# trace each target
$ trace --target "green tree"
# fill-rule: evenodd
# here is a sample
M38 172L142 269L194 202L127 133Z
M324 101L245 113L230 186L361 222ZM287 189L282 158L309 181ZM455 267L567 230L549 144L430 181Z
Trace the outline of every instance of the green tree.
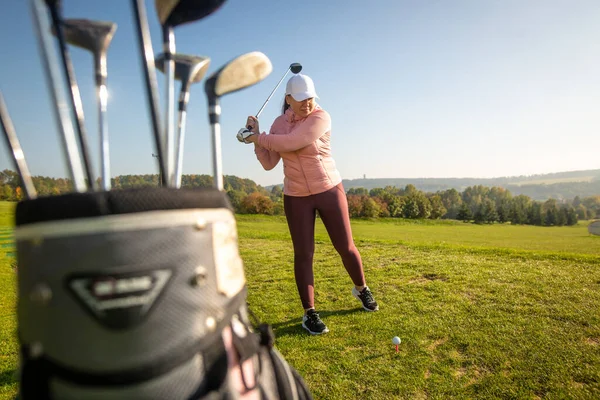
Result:
M432 195L429 199L431 206L431 212L429 218L434 219L438 219L445 215L447 211L445 207L444 206L441 196L437 195Z
M272 201L276 202L282 199L283 197L283 192L282 188L278 185L274 185L276 186L273 186L270 193L270 197L272 200Z
M376 203L380 210L380 211L378 216L384 218L390 217L390 213L388 207L388 205L382 198L378 197L371 197L372 200Z
M246 193L240 190L230 190L226 192L232 206L236 212L242 212L242 203L244 199L247 195Z
M567 213L567 220L566 225L571 226L576 225L578 222L578 217L576 212L574 208L573 207L569 207Z
M527 196L523 195L519 195L514 197L511 205L510 220L511 224L527 224L527 212L529 208L531 203L531 199Z
M587 218L588 211L586 207L582 204L579 204L575 209L576 214L578 219L582 220L586 220Z
M473 215L469 206L467 203L462 203L461 205L458 213L456 219L467 222L472 220L473 219Z
M420 216L420 211L419 206L417 200L415 196L406 196L403 208L403 212L402 217L409 219L418 219Z
M542 204L538 202L532 202L532 203L528 211L527 222L528 224L538 226L542 226L544 221L544 217L542 208Z
M511 204L512 200L513 199L507 199L503 198L505 199L501 199L499 203L495 203L497 204L497 208L498 222L503 223L510 221Z
M440 193L440 195L444 208L448 211L441 217L449 219L458 219L457 217L463 203L460 193L455 189L450 189Z
M381 209L377 203L373 199L368 196L362 196L361 201L362 199L362 217L371 218L375 218L379 216Z
M489 223L493 223L498 221L498 215L496 209L496 205L493 199L488 198L484 201L483 206L483 210L485 218L485 222Z
M15 200L14 194L14 190L13 189L10 185L6 184L3 187L2 199L7 201L11 201Z
M485 212L485 206L482 202L478 207L475 213L473 218L475 223L478 224L483 224L483 223L487 222L487 220Z

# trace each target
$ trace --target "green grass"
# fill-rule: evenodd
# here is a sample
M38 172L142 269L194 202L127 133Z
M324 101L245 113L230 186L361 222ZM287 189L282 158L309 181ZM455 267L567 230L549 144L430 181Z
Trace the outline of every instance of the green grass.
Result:
M304 377L316 399L600 399L600 237L589 236L584 223L574 227L544 228L521 226L480 226L449 221L352 221L354 236L363 258L367 280L381 306L378 313L363 312L350 294L352 285L321 223L317 223L315 262L316 306L331 332L321 337L310 337L300 326L302 311L293 276L293 252L284 217L237 216L241 251L245 264L251 309L263 320L273 325L278 349ZM16 391L14 374L17 363L17 344L15 338L15 277L10 258L0 258L0 399L9 399ZM3 215L6 204L0 203L1 234L11 231L12 217ZM397 354L391 341L393 336L401 336L402 343Z
M301 309L293 278L293 253L284 218L238 216L241 252L246 264L251 309L274 327L278 347L285 356L304 376L317 399L350 399L547 398L600 399L600 238L588 235L585 224L570 228L542 228L511 226L479 226L454 222L392 221L353 221L354 235L362 255L368 282L381 306L381 311L373 314L361 311L350 294L351 284L321 224L317 224L317 242L315 258L316 307L332 332L322 337L309 337L300 326ZM403 339L399 353L395 353L391 340L396 334Z
M14 251L12 235L14 208L15 203L5 202L0 202L0 399L8 399L13 398L17 387L15 380L15 376L17 365L16 318L15 306L16 302L16 293L15 288L16 282L16 278L14 270L14 257L10 257L5 253Z

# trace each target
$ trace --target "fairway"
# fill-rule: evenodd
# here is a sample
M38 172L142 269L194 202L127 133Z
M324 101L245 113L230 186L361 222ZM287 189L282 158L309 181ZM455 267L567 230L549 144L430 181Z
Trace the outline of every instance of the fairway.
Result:
M316 399L491 399L600 398L600 238L588 235L585 223L570 227L553 228L501 225L475 225L452 221L352 220L354 236L363 259L367 281L381 307L378 313L365 313L350 293L352 285L321 223L317 222L315 263L316 307L331 332L321 337L311 337L300 327L302 311L293 277L293 252L284 217L237 215L240 247L246 270L251 310L263 321L272 324L276 337L276 345L290 363L302 373ZM17 344L15 338L15 285L14 258L5 254L12 251L12 205L0 202L0 359L0 399L9 399L16 391ZM403 338L397 354L391 341L394 335Z

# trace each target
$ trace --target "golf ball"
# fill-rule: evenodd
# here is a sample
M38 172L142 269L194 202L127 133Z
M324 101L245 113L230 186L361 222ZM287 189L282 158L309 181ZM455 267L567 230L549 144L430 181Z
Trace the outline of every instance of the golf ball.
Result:
M400 338L396 336L397 337L393 337L392 341L394 345L399 345L401 343L401 339Z

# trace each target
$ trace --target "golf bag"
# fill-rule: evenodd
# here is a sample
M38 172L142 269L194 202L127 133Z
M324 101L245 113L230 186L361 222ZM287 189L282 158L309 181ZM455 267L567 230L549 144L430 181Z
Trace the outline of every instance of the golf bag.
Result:
M214 189L178 190L167 188L145 188L102 192L74 193L22 201L17 205L15 234L18 262L18 333L20 345L20 399L234 399L239 397L231 383L227 352L235 350L241 362L252 359L256 387L263 399L311 399L302 379L273 347L273 337L268 326L262 324L257 331L250 322L246 300L246 282L238 247L235 218L225 192ZM224 328L231 328L233 349L226 348L222 335Z

